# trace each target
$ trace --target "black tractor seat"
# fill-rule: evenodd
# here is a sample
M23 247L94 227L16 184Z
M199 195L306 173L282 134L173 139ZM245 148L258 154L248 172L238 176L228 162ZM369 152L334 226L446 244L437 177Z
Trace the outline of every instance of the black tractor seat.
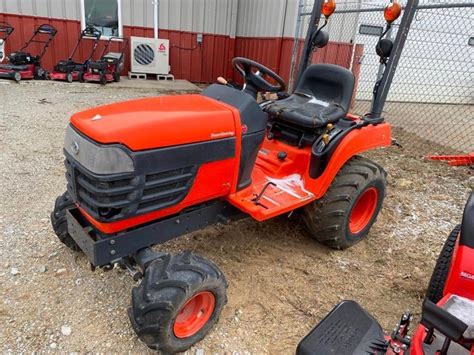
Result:
M28 66L26 65L20 65L4 64L0 64L0 69L8 70L23 71L28 70Z
M279 121L302 128L306 130L313 130L317 128L326 126L329 123L333 123L346 116L348 112L354 88L355 82L354 75L347 69L336 65L328 64L314 64L307 68L293 94L286 98L265 106L264 110L271 115L275 121Z

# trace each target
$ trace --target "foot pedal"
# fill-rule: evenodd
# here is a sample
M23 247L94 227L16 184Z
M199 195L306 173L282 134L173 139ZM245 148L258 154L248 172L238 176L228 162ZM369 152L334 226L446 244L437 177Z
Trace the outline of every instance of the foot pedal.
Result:
M387 349L387 343L385 342L383 330L377 321L357 303L353 301L343 301L334 308L299 344L297 350L297 355L310 355L308 354L327 355L331 354L338 355L369 354L384 354Z
M130 80L134 79L145 80L147 79L147 74L143 73L138 73L128 72L128 77Z

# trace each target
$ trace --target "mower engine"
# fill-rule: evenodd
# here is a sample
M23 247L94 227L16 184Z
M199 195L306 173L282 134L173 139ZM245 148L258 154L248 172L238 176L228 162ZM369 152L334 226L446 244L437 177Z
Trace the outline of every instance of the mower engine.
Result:
M58 72L65 73L69 73L71 72L83 70L84 65L83 64L79 64L74 61L70 59L66 60L62 60L58 62L54 69Z
M37 63L37 57L31 55L31 54L23 52L14 52L10 54L9 59L10 63L13 65L26 65L33 64Z

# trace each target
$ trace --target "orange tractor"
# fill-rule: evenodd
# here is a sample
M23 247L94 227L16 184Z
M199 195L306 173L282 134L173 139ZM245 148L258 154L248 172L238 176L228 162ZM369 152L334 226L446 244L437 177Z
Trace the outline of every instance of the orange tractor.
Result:
M227 283L223 274L214 263L190 252L175 255L154 252L150 247L207 226L244 218L262 221L293 212L300 214L311 236L331 248L344 249L362 240L368 233L382 206L386 185L386 172L376 163L358 155L362 152L391 145L390 127L381 115L384 100L399 57L392 58L389 49L378 52L388 67L374 90L373 110L363 117L348 113L355 82L352 72L336 65L316 64L302 69L295 91L285 99L257 103L258 92L278 93L285 90L285 80L263 65L246 58L234 58L232 63L244 82L242 90L222 85L211 85L199 95L164 96L127 101L90 109L73 115L67 128L64 149L68 192L57 198L51 217L53 228L60 240L70 248L83 251L94 267L108 267L117 264L127 269L140 284L133 289L129 317L138 337L151 348L167 352L183 351L204 337L217 319L226 301ZM306 64L313 49L327 45L328 35L317 26L322 10L327 19L334 10L333 3L320 1L312 16L315 20L309 31L305 44ZM400 35L393 48L401 51L405 37ZM386 19L391 23L397 16L389 15Z

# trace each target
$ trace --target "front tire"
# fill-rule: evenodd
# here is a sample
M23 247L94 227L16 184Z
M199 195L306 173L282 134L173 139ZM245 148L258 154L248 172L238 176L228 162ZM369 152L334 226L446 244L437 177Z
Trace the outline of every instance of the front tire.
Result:
M15 72L14 75L14 77L13 77L15 81L15 82L19 83L21 80L21 74L19 72Z
M386 188L386 172L376 163L368 159L358 156L354 156L343 166L336 176L332 184L322 198L306 206L303 212L303 218L306 226L311 236L318 241L334 249L345 249L357 243L366 236L381 210Z
M224 305L227 301L226 293L227 283L221 271L211 262L190 252L176 255L167 254L152 262L147 268L143 279L140 285L132 290L132 303L128 313L133 327L139 338L150 348L166 353L175 353L184 351L203 338L216 322Z
M74 204L67 191L62 195L57 197L55 203L53 212L51 214L51 223L54 231L60 241L70 249L74 251L80 251L79 247L74 240L69 234L67 228L66 211L74 207Z
M450 234L447 239L439 255L434 269L429 283L425 298L433 302L433 303L437 303L443 296L445 286L447 278L450 268L455 246L457 240L461 229L461 225L457 225Z

